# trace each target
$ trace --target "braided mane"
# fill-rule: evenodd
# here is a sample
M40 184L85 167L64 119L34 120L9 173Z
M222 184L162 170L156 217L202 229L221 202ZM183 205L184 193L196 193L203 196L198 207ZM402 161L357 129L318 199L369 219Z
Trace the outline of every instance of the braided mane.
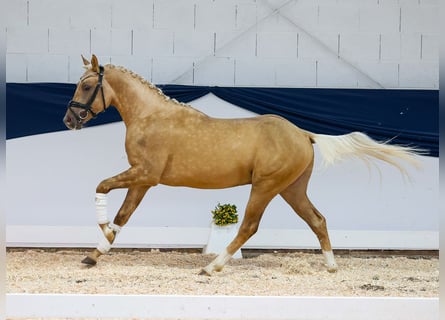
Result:
M188 105L178 101L175 99L168 96L164 94L162 90L138 74L122 66L116 66L112 64L108 64L104 66L111 69L116 69L124 73L128 74L134 78L138 80L144 85L148 87L148 88L156 91L158 95L162 97L165 101L171 101L177 104L184 106L188 106Z

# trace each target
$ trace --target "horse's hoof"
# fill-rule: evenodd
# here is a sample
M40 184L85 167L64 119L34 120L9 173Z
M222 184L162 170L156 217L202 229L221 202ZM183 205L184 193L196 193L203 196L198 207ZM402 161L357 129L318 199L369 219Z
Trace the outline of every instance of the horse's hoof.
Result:
M205 276L211 276L211 274L210 274L204 269L202 269L198 275Z
M326 270L330 273L336 273L338 269L336 268L338 267L330 267Z
M93 259L87 256L86 258L85 258L81 261L82 263L87 265L90 266L95 266L97 263L98 262Z

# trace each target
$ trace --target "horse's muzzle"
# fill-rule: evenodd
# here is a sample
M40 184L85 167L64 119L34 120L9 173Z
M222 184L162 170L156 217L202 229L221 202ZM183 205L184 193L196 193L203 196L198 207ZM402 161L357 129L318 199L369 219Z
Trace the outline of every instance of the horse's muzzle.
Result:
M63 119L63 121L67 128L71 130L78 130L82 128L83 124L84 123L80 122L73 116L67 112L67 113Z

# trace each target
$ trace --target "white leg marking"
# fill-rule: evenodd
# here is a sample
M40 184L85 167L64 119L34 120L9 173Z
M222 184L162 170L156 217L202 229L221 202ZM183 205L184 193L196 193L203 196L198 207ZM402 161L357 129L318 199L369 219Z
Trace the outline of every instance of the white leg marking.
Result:
M215 271L221 271L225 264L230 260L232 256L226 251L228 250L225 250L220 254L207 266L203 269L206 273L210 275Z
M338 268L338 267L335 261L334 255L332 251L323 251L323 255L324 255L327 267L329 272L336 272Z
M230 260L232 256L226 251L228 250L224 250L221 254L218 255L214 262L214 269L218 271L222 269L226 263Z
M109 222L107 214L107 195L103 193L96 193L95 201L96 207L96 212L97 220L98 224L105 224Z

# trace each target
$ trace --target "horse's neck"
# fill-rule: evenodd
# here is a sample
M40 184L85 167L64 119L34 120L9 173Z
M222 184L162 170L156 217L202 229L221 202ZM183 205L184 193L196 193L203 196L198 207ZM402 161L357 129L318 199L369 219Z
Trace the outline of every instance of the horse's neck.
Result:
M153 85L130 73L112 67L108 81L114 92L115 97L112 103L118 110L123 120L127 126L136 118L143 118L161 110L166 111L174 106L171 99L170 99L163 94Z

